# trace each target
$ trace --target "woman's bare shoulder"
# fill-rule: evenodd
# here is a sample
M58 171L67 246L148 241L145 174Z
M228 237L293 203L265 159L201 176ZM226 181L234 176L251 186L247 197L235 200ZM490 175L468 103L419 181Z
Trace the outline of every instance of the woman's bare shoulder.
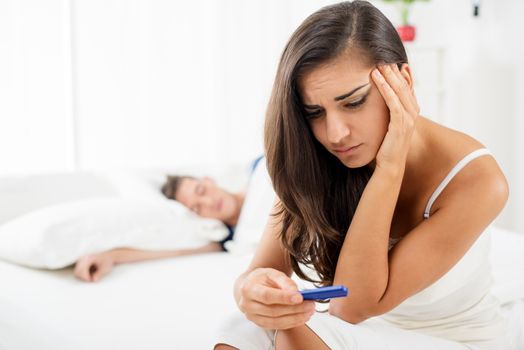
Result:
M465 133L438 123L424 117L426 125L426 130L431 130L431 137L434 148L437 149L440 154L445 155L448 161L452 163L458 161L469 153L478 149L486 147L480 141Z
M488 154L479 157L472 160L468 163L456 174L443 191L435 203L435 209L458 196L467 195L469 191L476 191L485 192L486 195L493 195L494 192L505 192L509 191L507 181L502 170L493 155ZM442 133L440 151L444 158L443 164L446 164L446 174L460 161L469 154L480 149L486 148L486 146L473 137L465 133L439 125L437 132Z

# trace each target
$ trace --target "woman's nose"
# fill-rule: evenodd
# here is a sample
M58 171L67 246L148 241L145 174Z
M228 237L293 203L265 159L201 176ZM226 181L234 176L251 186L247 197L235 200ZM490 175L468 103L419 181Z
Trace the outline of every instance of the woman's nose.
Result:
M335 145L340 145L345 138L350 135L350 129L344 120L344 115L336 113L332 113L326 117L326 133L328 142Z

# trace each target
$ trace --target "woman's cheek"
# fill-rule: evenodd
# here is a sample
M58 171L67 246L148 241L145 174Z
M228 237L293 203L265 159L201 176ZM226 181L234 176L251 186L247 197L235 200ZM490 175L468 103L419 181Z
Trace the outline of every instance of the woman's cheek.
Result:
M325 146L325 145L322 134L322 128L320 120L314 120L309 122L309 125L313 134L313 135L318 142Z

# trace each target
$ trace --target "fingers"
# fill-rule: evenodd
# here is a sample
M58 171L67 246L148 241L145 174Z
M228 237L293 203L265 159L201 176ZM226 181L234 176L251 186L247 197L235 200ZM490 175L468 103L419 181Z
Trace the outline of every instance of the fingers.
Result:
M247 315L247 318L261 327L267 329L287 329L303 325L310 319L314 312L307 312L298 314L288 315L276 318L257 315Z
M304 324L311 316L315 311L315 305L314 301L304 301L302 296L299 292L296 283L288 276L284 273L275 269L265 268L259 268L248 274L240 287L240 297L238 301L238 306L248 319L260 326L270 329L285 329Z
M413 112L415 116L418 116L420 112L420 108L416 97L415 92L412 85L411 87L408 86L409 93L408 95L411 101L411 105L413 108ZM397 65L395 65L395 70L397 75L401 77L404 81L405 80L402 74ZM407 63L406 66L407 68Z
M418 105L409 85L408 84L398 68L397 64L378 65L378 69L380 74L378 77L382 76L382 80L380 84L384 85L384 82L392 89L400 102L401 106L411 115L415 116L419 114L419 109ZM385 99L387 97L383 95Z
M401 75L396 64L378 65L379 72L380 71L385 79L394 91L399 98L403 106L408 111L411 107L412 102L409 95L411 94L409 87L404 79Z
M298 293L295 291L288 290L284 290L267 286L260 284L254 284L256 285L247 286L244 290L245 294L251 299L267 305L272 305L276 304L289 305L297 304L301 303L303 299L300 293Z
M95 282L99 280L111 271L113 265L112 261L109 260L101 255L87 255L79 259L75 265L74 273L76 277L84 281L91 282Z
M392 72L399 84L393 87L399 96L402 103L408 112L413 115L418 115L419 111L418 104L414 96L412 89L407 82L405 78L400 71L397 64L394 64L388 67L390 68L385 70Z
M110 265L106 264L102 264L98 266L96 265L92 265L92 267L90 270L91 278L93 282L97 282L98 281L110 271L111 269Z
M248 300L254 300L264 304L272 305L277 304L289 305L298 304L303 301L302 295L298 291L296 284L291 278L279 270L268 268L259 268L254 271L246 278L241 286L241 294Z
M87 256L79 259L75 265L74 273L76 277L82 280L89 282L91 281L91 277L90 270L92 269L93 263L91 259Z
M383 97L391 113L391 117L394 118L400 116L403 112L404 109L398 97L395 92L385 78L377 68L372 71L372 77L379 91Z
M268 305L254 301L248 302L251 304L246 306L250 311L251 313L267 317L281 317L296 314L306 313L310 313L315 311L315 302L310 300L297 305L279 305L277 304L268 306Z
M294 291L298 291L297 285L296 284L291 278L281 271L274 269L267 269L265 272L270 281L271 282L275 283L276 287L278 287L284 290Z

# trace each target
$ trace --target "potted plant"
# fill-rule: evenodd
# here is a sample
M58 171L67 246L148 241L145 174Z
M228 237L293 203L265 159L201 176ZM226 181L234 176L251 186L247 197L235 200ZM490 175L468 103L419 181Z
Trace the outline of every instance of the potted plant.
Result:
M409 21L409 12L412 4L417 1L424 1L426 2L430 0L383 0L384 2L391 3L399 3L401 12L401 25L396 28L402 41L408 42L414 40L416 35L416 30L415 26L411 25Z

